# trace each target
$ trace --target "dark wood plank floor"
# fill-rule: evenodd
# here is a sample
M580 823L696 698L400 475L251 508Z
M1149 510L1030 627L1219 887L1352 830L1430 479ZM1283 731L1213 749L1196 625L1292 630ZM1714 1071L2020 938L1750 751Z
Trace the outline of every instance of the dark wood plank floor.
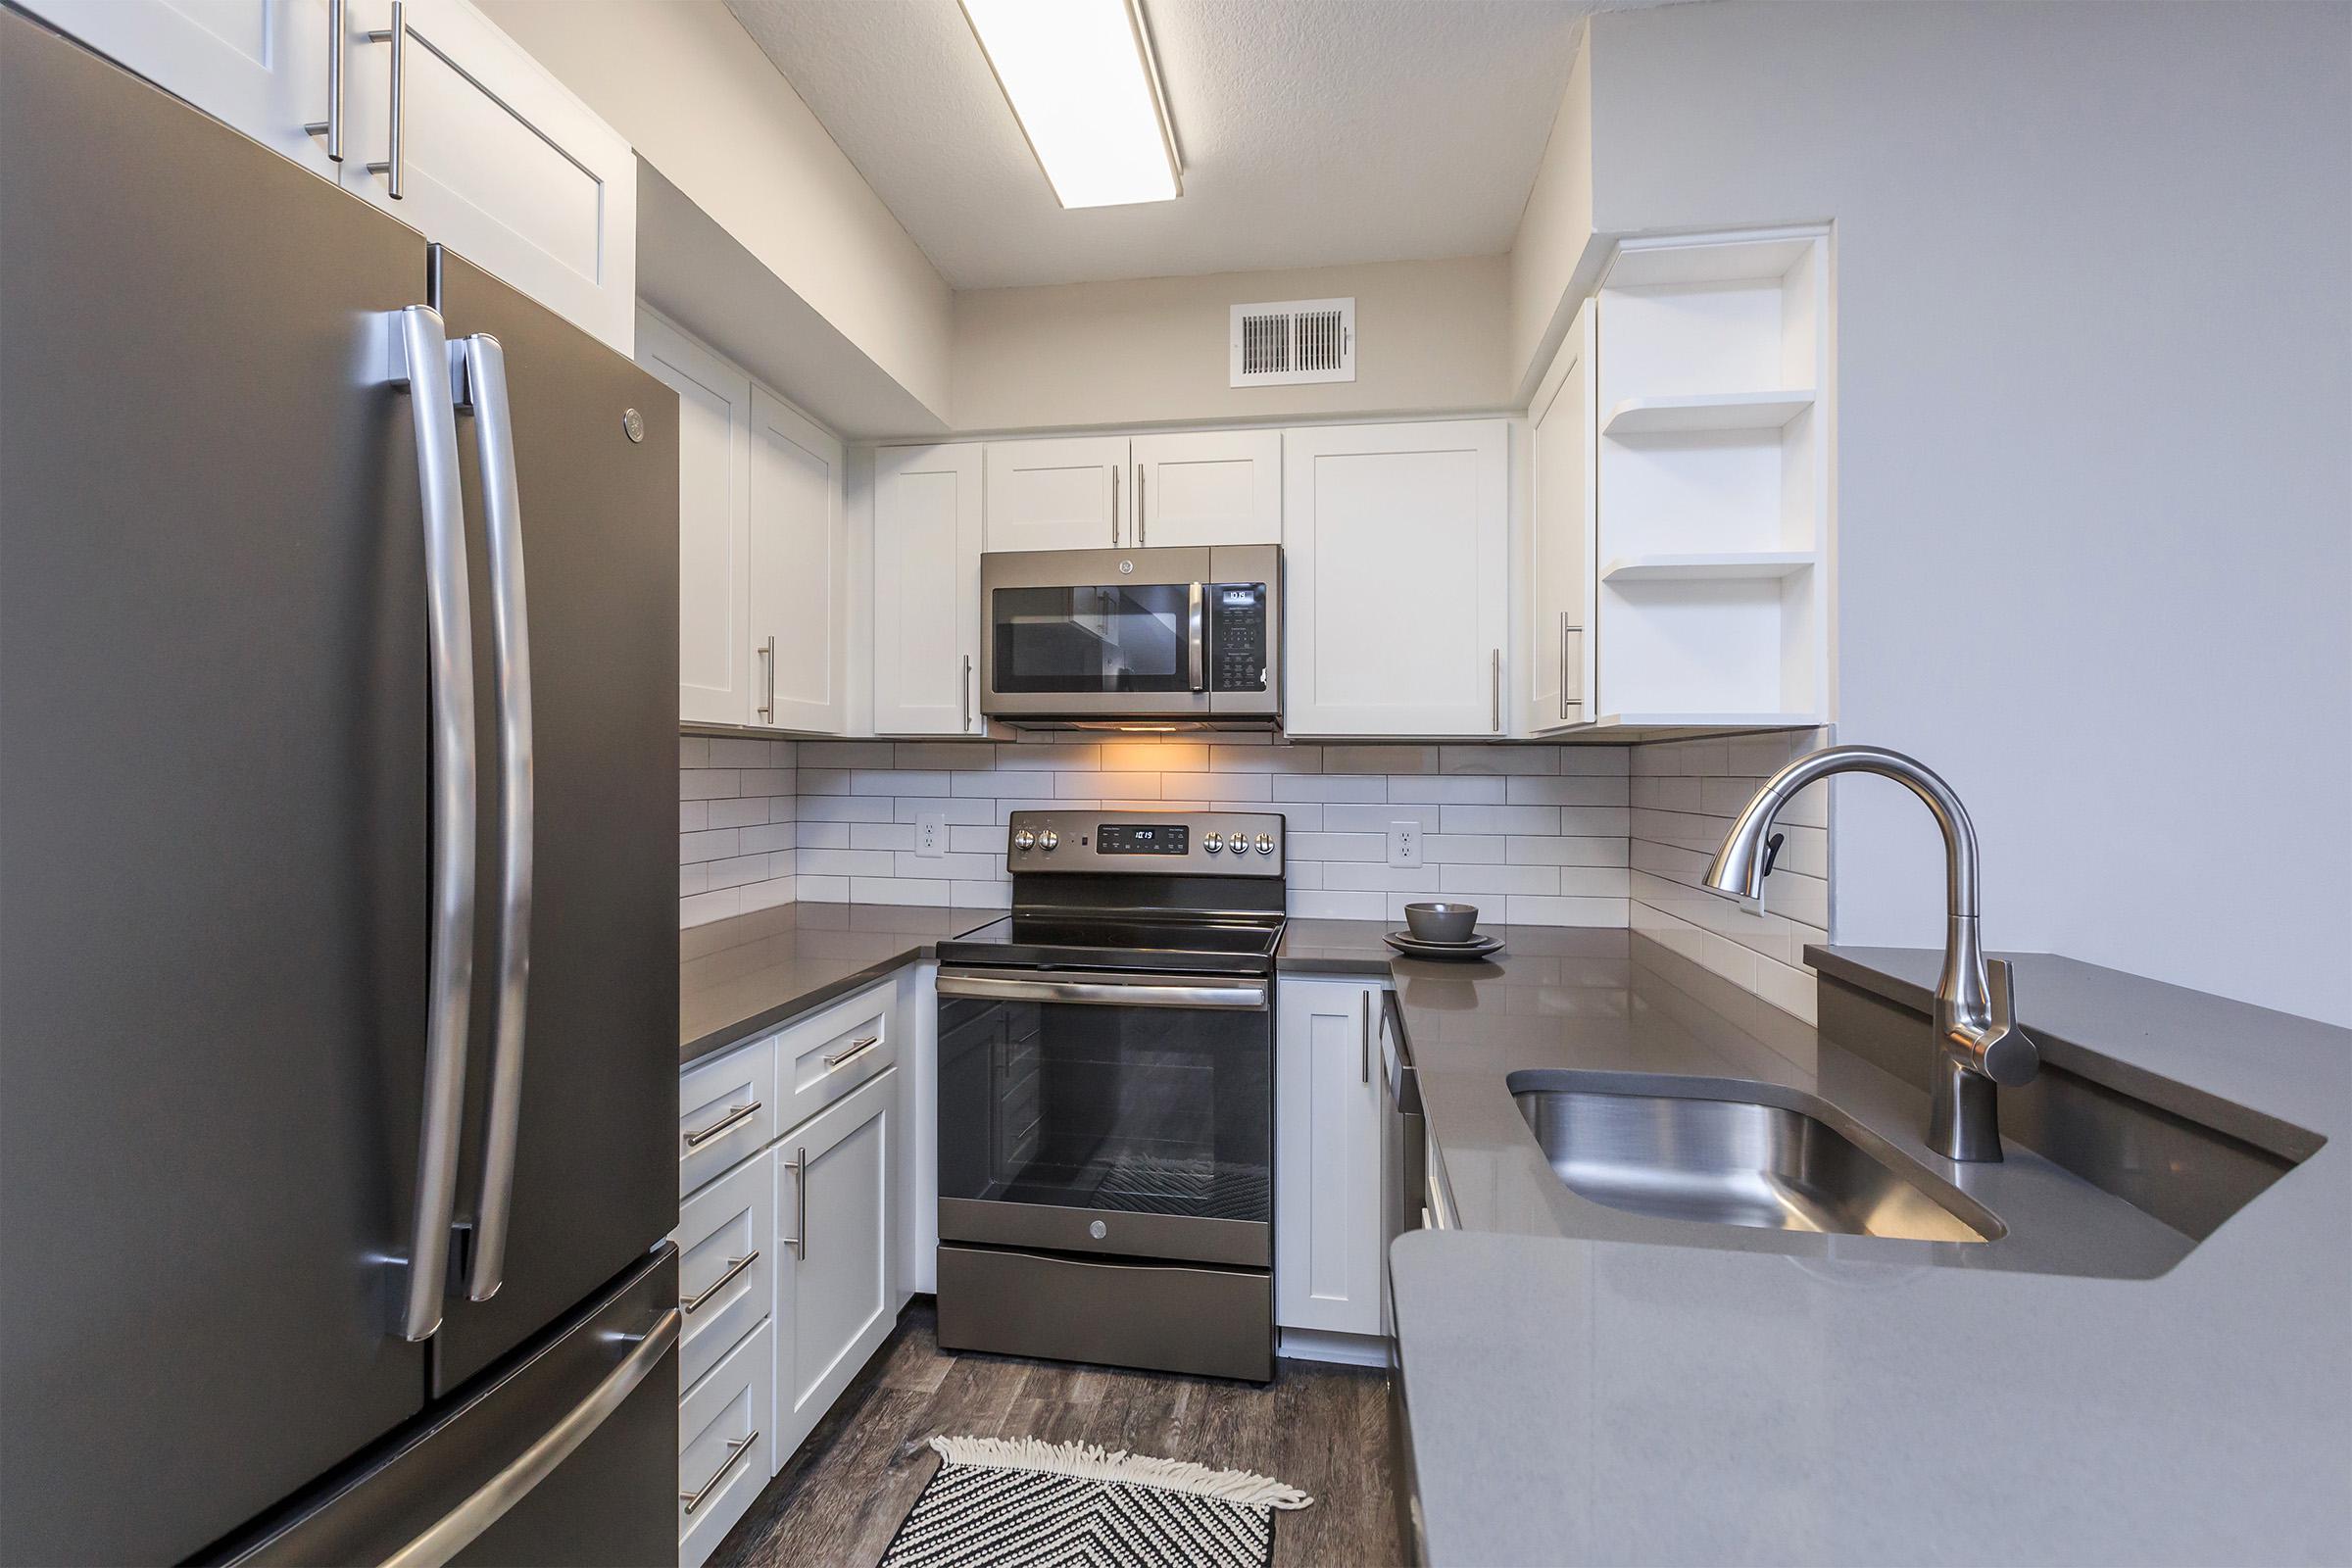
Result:
M1313 1507L1276 1515L1276 1568L1377 1568L1401 1561L1389 1475L1390 1420L1385 1373L1285 1360L1269 1387L943 1350L937 1348L932 1310L919 1301L796 1455L715 1550L710 1568L872 1568L938 1464L926 1441L937 1434L1077 1441L1269 1475L1314 1495Z

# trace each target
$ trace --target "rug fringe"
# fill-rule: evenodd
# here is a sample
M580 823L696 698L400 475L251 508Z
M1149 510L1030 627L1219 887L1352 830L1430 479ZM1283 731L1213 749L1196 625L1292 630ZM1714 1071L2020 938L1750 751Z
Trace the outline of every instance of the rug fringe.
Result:
M1300 1490L1246 1470L1214 1470L1193 1462L1131 1453L1079 1443L1055 1444L1033 1438L1011 1439L933 1436L928 1445L947 1461L961 1464L1067 1475L1080 1478L1140 1484L1246 1504L1292 1511L1310 1506L1314 1499Z

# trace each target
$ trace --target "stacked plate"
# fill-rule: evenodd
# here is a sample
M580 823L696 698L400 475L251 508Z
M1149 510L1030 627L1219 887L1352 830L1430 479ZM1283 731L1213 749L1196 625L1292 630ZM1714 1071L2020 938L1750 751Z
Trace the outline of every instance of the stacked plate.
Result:
M1388 933L1386 940L1396 951L1414 957L1462 959L1487 957L1504 949L1503 940L1490 935L1478 935L1460 942L1426 942L1403 929Z

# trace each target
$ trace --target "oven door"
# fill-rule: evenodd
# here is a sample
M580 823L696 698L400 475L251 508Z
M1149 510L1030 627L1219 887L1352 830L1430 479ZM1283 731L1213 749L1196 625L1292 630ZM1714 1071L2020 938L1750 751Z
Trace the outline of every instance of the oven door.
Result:
M942 1241L1267 1268L1271 1264L1272 1047L1271 984L1262 978L943 967L939 977L939 1230Z
M1206 717L1210 708L1203 584L1210 580L1211 552L1203 547L1152 550L991 553L981 559L986 624L981 690L983 714L1011 717Z

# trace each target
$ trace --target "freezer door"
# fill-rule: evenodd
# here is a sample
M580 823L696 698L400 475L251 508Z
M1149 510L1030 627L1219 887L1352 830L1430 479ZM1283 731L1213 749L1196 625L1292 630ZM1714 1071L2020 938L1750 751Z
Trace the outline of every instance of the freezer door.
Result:
M594 1298L524 1354L467 1388L455 1399L207 1560L258 1564L460 1563L508 1568L643 1568L676 1561L677 1292L675 1249L667 1244Z
M422 524L408 397L385 381L385 316L422 301L423 244L354 198L12 11L0 10L0 1561L59 1564L177 1561L237 1527L419 1410L426 1380L424 1348L391 1338L387 1262L407 1249L425 1035L427 681Z
M486 1276L470 1266L475 1237L465 1238L434 1366L436 1393L452 1389L560 1316L676 1227L677 964L675 852L677 396L575 327L445 249L435 248L431 291L454 344L475 333L497 338L506 404L459 416L474 591L481 833L475 1007L459 1216L475 1231L504 1230L499 1266ZM511 832L527 827L527 980L507 984ZM502 1008L521 1004L519 1094L492 1093L502 1047ZM493 611L518 564L524 622L502 635ZM509 506L519 518L519 545L502 564L487 538ZM501 679L527 658L527 711ZM501 1159L484 1156L511 1133L512 1185L496 1179ZM511 749L527 730L530 767L513 775ZM502 451L512 453L513 496L498 496ZM526 790L530 818L518 823L504 807ZM490 436L493 493L485 495L482 436Z

